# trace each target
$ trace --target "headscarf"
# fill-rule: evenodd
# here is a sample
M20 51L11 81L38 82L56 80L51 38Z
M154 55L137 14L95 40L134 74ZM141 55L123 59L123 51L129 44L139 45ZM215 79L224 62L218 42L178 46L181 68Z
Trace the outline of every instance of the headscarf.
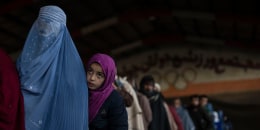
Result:
M15 65L11 59L6 53L6 52L1 49L0 50L0 100L0 129L3 130L25 130L24 121L24 104L22 95L20 89L20 84L18 74Z
M49 5L40 8L39 14L30 31L21 54L17 60L17 67L20 76L22 91L24 96L25 104L26 128L28 130L84 130L88 129L88 93L86 81L86 77L84 67L73 41L66 26L66 16L62 9L57 6Z
M103 83L101 87L95 90L89 90L90 94L89 99L89 122L90 122L94 119L102 105L109 96L114 89L113 85L111 84L115 81L116 69L115 63L113 59L109 56L105 54L97 53L90 58L87 64L87 68L89 68L90 67L92 63L98 63L101 67L104 73L105 77L104 83Z

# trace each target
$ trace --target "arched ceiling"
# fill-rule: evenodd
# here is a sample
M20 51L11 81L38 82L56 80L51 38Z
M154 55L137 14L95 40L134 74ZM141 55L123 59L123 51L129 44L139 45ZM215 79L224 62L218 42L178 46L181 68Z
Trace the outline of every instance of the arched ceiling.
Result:
M240 48L248 50L259 50L260 32L259 19L260 1L256 0L200 0L80 0L5 0L0 2L0 46L10 54L14 53L22 49L24 43L29 30L33 22L37 17L40 7L45 5L54 4L60 6L64 10L67 15L67 26L81 55L87 56L96 52L101 52L108 53L115 57L119 58L137 51L153 48L164 45L185 44L191 44L195 46L217 46L235 48Z

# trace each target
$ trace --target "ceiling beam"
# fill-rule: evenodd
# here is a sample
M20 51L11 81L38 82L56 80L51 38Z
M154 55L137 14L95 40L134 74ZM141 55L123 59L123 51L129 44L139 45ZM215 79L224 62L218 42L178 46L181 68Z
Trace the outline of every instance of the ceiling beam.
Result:
M200 20L223 21L228 21L245 22L255 24L260 22L260 20L258 17L248 16L228 14L207 13L205 12L185 11L180 11L174 10L176 11L166 10L158 10L152 9L154 10L140 10L128 12L126 12L120 15L109 18L81 28L79 30L75 30L81 32L81 35L86 35L93 32L115 25L115 24L129 22L138 20L143 19L150 19L156 17L173 16L177 18L179 17L181 18L196 19Z
M188 43L196 43L208 45L219 46L223 46L223 47L227 45L233 47L235 47L241 49L254 49L258 50L260 48L260 44L254 43L248 44L233 40L224 40L212 38L205 37L191 36L184 36L172 34L168 35L164 35L158 34L130 43L126 44L125 46L122 46L111 51L111 54L115 56L127 52L133 52L133 50L139 47L145 46L146 45L150 46L151 45L170 45Z

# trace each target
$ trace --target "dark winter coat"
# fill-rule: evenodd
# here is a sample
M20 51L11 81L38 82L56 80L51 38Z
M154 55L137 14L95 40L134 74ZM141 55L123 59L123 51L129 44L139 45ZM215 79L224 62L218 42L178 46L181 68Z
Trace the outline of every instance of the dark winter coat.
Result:
M116 90L113 90L113 91L103 104L95 118L94 118L92 122L90 122L90 126L89 130L128 130L128 118L125 105L123 99Z

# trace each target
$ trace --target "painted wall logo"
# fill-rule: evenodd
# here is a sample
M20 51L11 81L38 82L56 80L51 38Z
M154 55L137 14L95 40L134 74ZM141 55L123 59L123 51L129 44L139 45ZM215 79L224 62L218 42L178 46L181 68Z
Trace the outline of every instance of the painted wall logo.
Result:
M147 53L131 59L126 59L125 62L118 62L118 69L119 74L131 77L138 77L138 79L144 75L149 74L153 75L157 81L165 86L173 86L178 89L184 89L189 83L196 82L207 82L220 80L237 79L241 79L251 74L251 77L260 77L260 63L252 57L241 55L236 55L228 53L224 54L211 53L205 52L198 52L194 53L194 50L183 51L179 52L175 51L168 51L153 52ZM171 53L175 52L175 54Z

